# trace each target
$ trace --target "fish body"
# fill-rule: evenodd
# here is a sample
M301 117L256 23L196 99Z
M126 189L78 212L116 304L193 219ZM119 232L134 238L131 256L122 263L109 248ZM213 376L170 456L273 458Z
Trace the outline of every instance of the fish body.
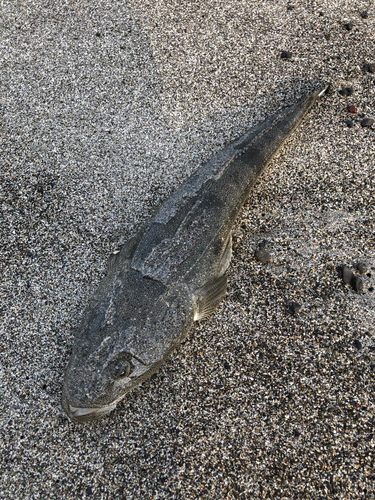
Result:
M147 227L130 240L110 261L108 274L98 287L87 308L76 334L73 350L65 375L63 394L63 408L72 420L83 422L98 418L113 410L126 393L151 376L185 338L193 323L211 314L226 293L227 281L225 273L231 258L231 229L256 180L285 140L290 135L324 90L319 89L283 112L270 118L228 146L189 178L160 208Z

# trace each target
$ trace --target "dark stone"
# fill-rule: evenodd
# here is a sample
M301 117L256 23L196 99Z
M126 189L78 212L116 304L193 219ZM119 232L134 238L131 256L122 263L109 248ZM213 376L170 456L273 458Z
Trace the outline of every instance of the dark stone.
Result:
M347 125L350 128L354 127L354 122L352 120L348 119L344 120L344 121Z
M363 289L363 281L360 277L353 275L353 277L351 281L351 285L353 289L354 290L358 292L362 291Z
M291 59L292 57L292 52L287 51L283 50L282 50L280 54L280 57L283 59Z
M375 63L372 63L368 64L368 72L371 73L375 73Z
M295 302L292 302L289 307L289 312L290 310L291 314L296 315L299 313L302 307L299 303Z
M354 28L354 24L350 22L345 24L344 25L345 29L349 31L350 31Z
M374 123L374 119L370 118L364 118L361 122L361 126L364 127L372 127L372 126Z
M339 90L339 94L342 96L349 96L353 95L354 91L353 87L347 87Z
M367 271L367 267L365 263L361 262L360 262L358 263L357 264L357 270L362 274L366 273Z
M357 349L361 349L362 347L362 346L361 342L357 339L354 341L354 345Z
M226 370L229 370L231 368L230 364L226 361L224 361L223 365Z
M366 11L362 11L360 14L361 18L366 19L369 17L368 14L368 12Z
M287 8L287 10L291 11L289 10L294 10L295 8L295 6L293 5L288 5Z
M258 243L258 248L260 249L264 249L266 247L267 241L268 240L262 240L262 241Z
M255 252L255 258L260 262L264 264L269 262L271 260L271 256L263 247Z
M351 282L354 276L355 277L351 270L346 266L344 264L341 269L341 273L343 282L347 284L351 283Z

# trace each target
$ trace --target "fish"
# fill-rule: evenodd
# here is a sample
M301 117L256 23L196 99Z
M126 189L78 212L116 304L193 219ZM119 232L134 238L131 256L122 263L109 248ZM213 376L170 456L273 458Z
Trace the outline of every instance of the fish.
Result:
M62 406L71 421L84 423L100 418L114 410L127 393L152 376L184 340L194 323L212 314L227 292L227 271L232 255L232 228L257 179L275 154L300 123L317 99L325 93L328 87L322 86L285 110L272 116L231 143L189 177L174 194L163 203L148 223L115 254L110 258L106 275L89 302L76 331L71 355L65 372L62 395Z

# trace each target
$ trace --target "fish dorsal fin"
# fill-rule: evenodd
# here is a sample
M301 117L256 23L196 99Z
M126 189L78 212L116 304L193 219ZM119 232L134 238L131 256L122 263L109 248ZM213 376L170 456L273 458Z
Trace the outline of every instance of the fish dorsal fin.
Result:
M195 321L198 321L207 317L216 309L220 301L225 297L227 290L227 277L228 276L225 275L212 279L196 292L195 296L196 306L196 310L194 318Z

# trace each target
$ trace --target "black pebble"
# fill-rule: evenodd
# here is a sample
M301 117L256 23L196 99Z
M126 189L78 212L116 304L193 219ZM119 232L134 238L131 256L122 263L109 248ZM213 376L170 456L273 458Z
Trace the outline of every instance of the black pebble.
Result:
M260 249L264 249L266 247L267 241L268 240L262 240L262 241L258 243L258 248Z
M296 315L300 312L302 306L299 303L295 302L291 304L290 305L289 309L291 313L291 314Z
M347 284L351 283L352 279L355 277L352 272L347 266L343 265L341 269L342 277L343 282Z
M354 341L354 345L357 349L361 349L362 347L362 346L361 342L357 339Z
M350 128L354 127L354 122L352 120L348 119L344 120L344 121L347 125Z
M293 5L288 5L287 8L287 10L294 10L295 8L295 6Z
M375 63L372 63L368 64L368 72L371 73L375 73Z
M282 50L280 54L281 58L284 59L291 59L292 57L292 52Z
M354 290L358 292L362 291L363 289L363 281L360 277L353 275L353 277L351 281L351 285Z
M357 270L362 274L366 273L367 272L367 268L366 264L362 263L364 262L359 262L357 265Z
M362 127L371 127L374 123L374 119L370 118L364 118L361 122Z
M295 437L299 437L301 434L302 433L295 429L293 430L293 434Z
M354 91L353 87L347 87L339 90L339 94L343 96L349 96L353 95Z
M271 260L271 256L265 249L261 248L255 252L255 258L260 262L264 264L269 262Z
M348 24L347 22L344 26L346 30L350 31L354 28L354 24L350 22Z
M366 19L368 18L368 12L366 11L362 11L360 14L361 18Z
M226 370L229 370L231 368L230 364L226 361L224 361L223 365Z

